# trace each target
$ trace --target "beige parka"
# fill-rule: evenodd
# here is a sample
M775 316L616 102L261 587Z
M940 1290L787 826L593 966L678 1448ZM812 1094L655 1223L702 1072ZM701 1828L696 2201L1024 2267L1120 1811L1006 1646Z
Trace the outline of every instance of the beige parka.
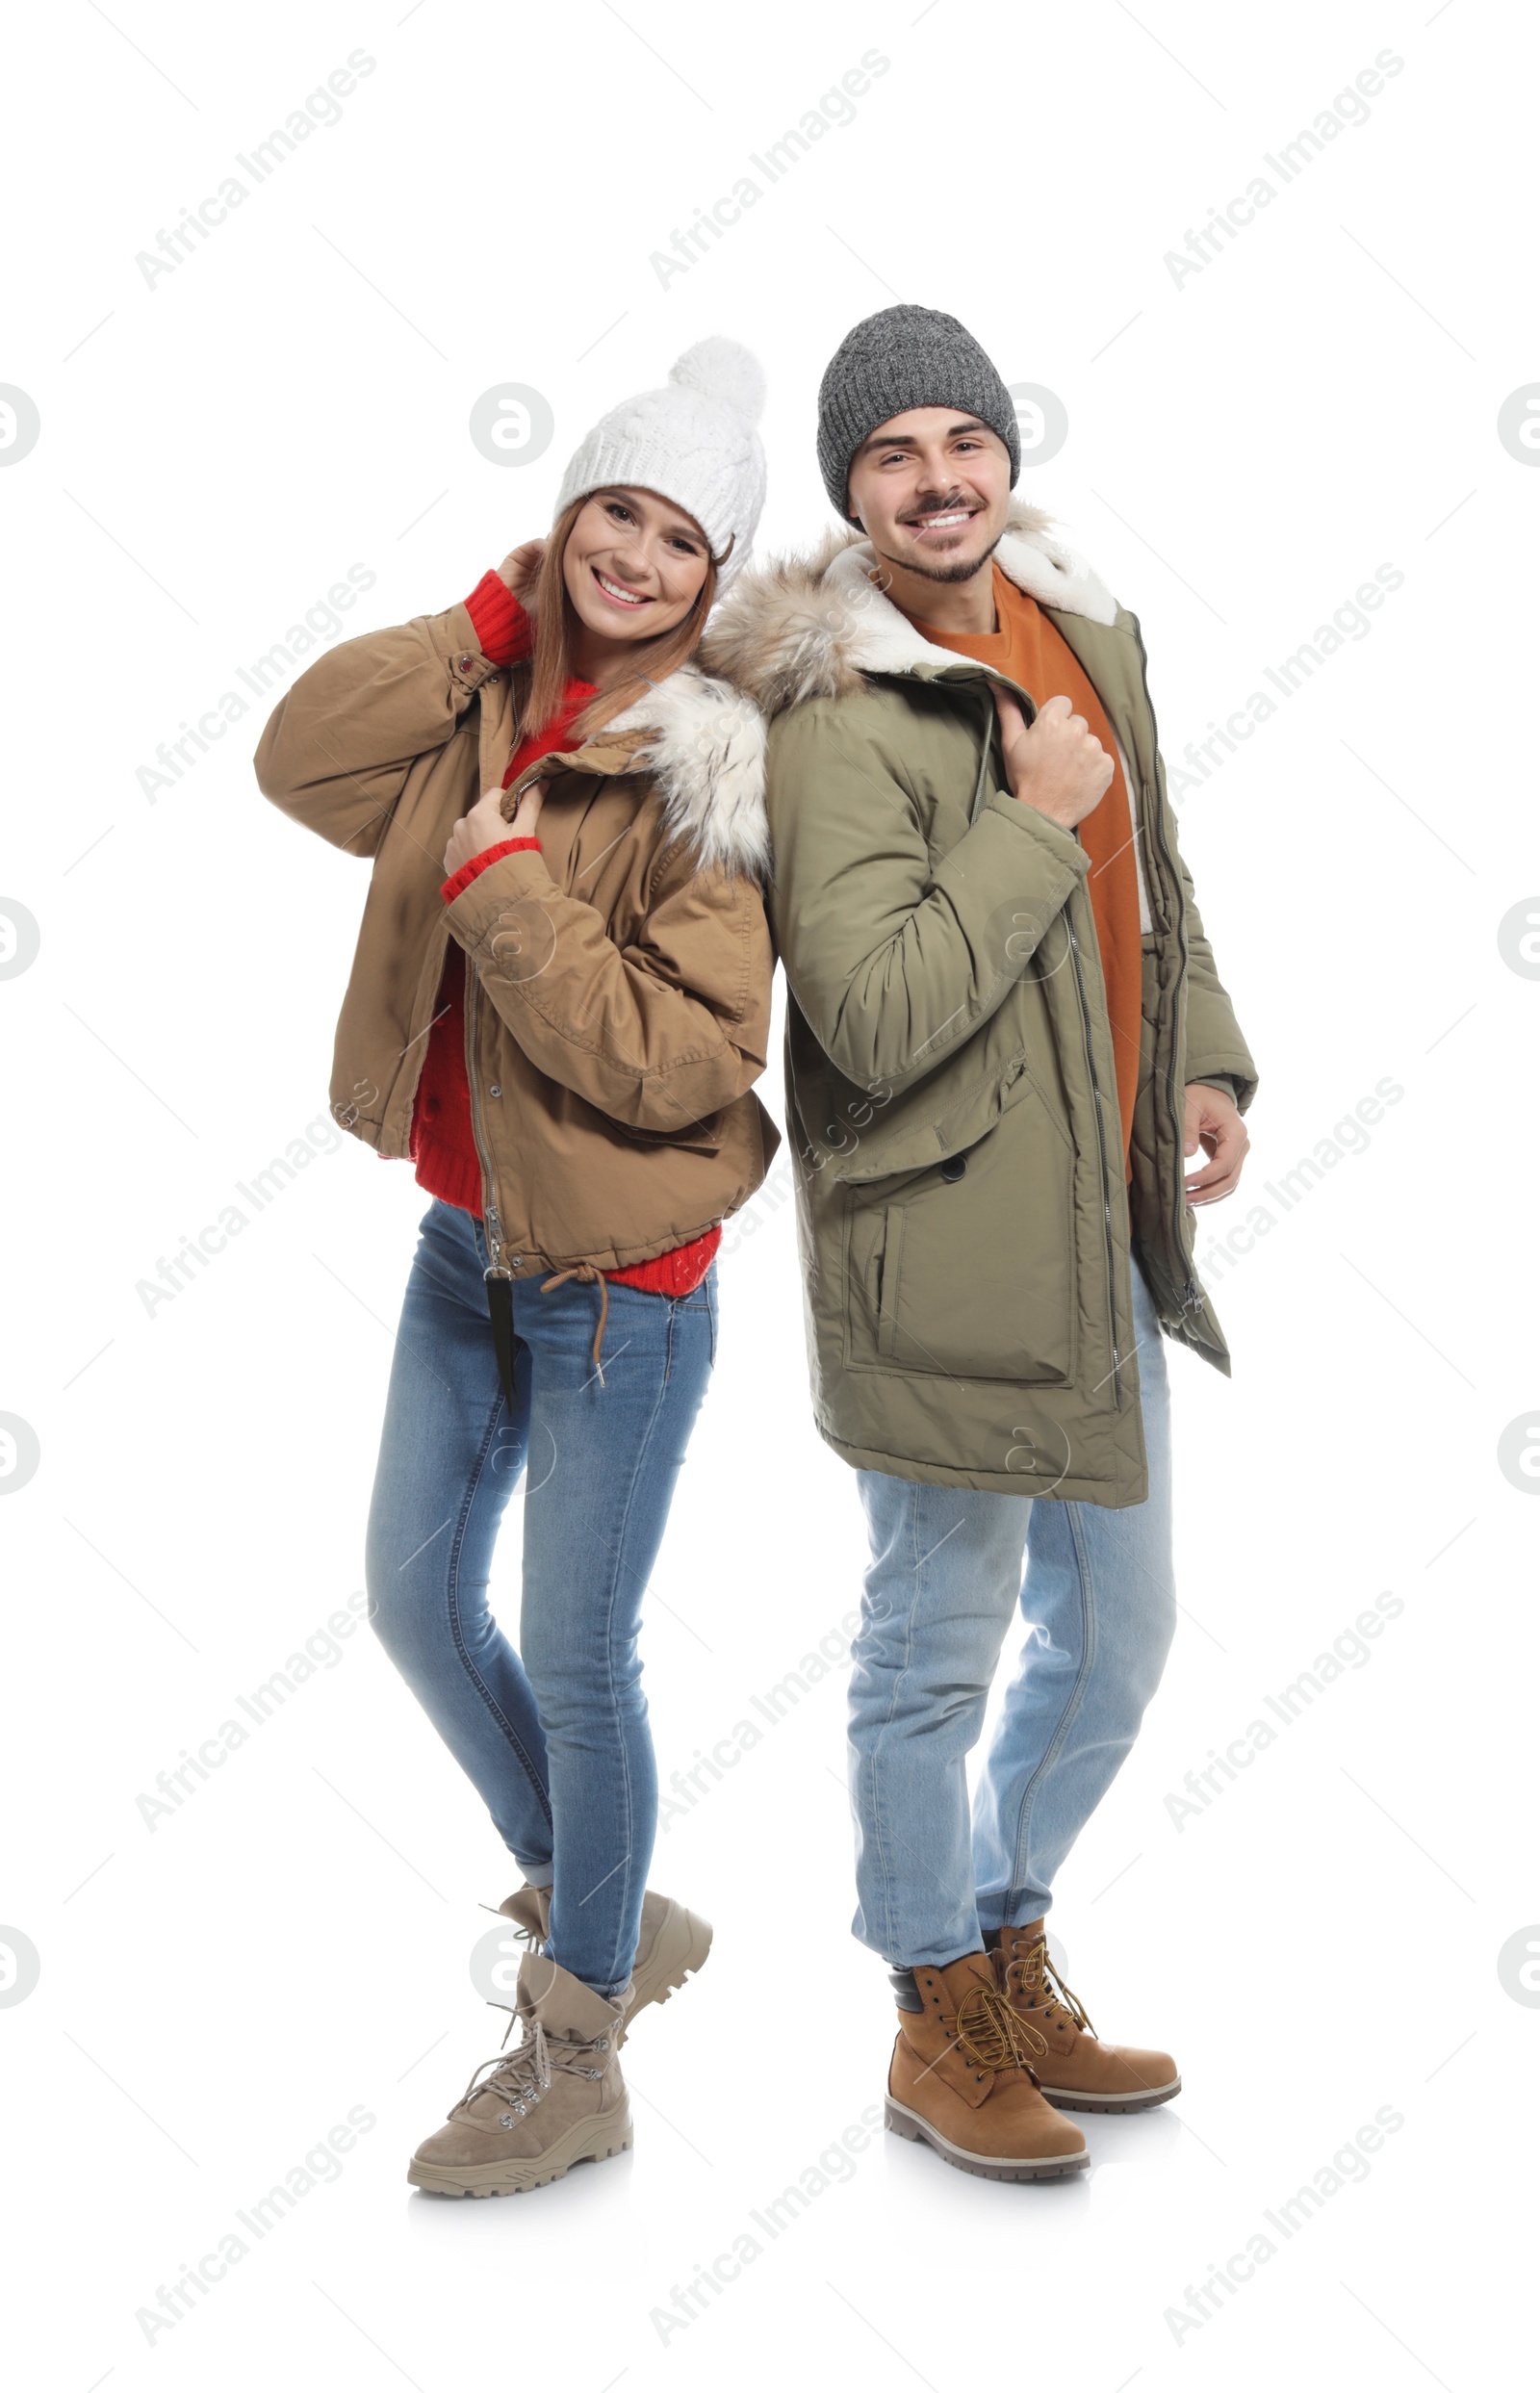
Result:
M527 781L546 782L538 848L494 861L447 907L443 855L455 821L501 779L517 738L509 673L484 656L465 605L346 641L314 662L274 708L254 757L260 789L286 813L372 866L355 953L336 1032L329 1097L335 1119L383 1157L403 1157L449 939L466 955L466 1056L492 1263L518 1277L587 1264L613 1271L690 1242L740 1206L761 1181L780 1136L751 1089L766 1064L773 959L761 890L766 862L762 717L729 682L684 666L578 750L539 758L506 793L505 811Z

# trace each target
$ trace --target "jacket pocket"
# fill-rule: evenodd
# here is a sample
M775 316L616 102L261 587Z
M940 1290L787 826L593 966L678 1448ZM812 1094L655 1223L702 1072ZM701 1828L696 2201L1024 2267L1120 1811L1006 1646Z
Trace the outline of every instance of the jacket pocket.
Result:
M1029 1384L1067 1382L1074 1376L1076 1310L1074 1150L1033 1086L1020 1101L975 1145L910 1183L887 1203L853 1206L847 1249L847 1360L891 1370Z
M610 1116L602 1117L607 1127L625 1141L646 1147L666 1148L714 1155L721 1150L726 1137L730 1109L722 1108L712 1115L696 1121L665 1130L638 1126Z

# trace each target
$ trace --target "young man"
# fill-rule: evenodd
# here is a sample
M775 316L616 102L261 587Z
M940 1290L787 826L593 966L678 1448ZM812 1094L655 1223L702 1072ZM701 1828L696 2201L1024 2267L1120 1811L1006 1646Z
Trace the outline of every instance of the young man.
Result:
M1144 2109L1180 2088L1169 2054L1103 2044L1048 1963L1043 1924L1057 1869L1131 1747L1173 1634L1166 1334L1229 1373L1228 1349L1194 1270L1193 1209L1236 1188L1257 1076L1205 939L1167 797L1138 622L1012 492L1020 464L1014 404L989 359L953 317L904 304L856 326L831 362L820 389L819 465L845 530L814 558L747 578L724 609L713 646L774 716L767 763L776 932L788 978L787 1085L817 1427L857 1471L872 1548L851 1692L850 1749L861 1940L888 1961L900 2006L886 2123L987 2177L1055 2176L1087 2164L1084 2136L1061 2112ZM965 1765L1016 1604L1028 1634L969 1816Z

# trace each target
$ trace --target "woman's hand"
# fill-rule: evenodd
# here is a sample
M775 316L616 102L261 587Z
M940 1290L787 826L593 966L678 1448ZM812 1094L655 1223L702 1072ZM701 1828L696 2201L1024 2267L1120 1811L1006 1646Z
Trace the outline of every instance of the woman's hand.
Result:
M504 790L500 786L485 790L476 803L454 826L445 852L445 878L450 878L463 864L488 848L511 838L533 836L533 825L537 822L544 797L544 785L538 782L523 791L513 822L503 814Z
M528 609L543 559L546 546L545 538L538 538L525 543L510 553L498 567L499 575L513 596Z

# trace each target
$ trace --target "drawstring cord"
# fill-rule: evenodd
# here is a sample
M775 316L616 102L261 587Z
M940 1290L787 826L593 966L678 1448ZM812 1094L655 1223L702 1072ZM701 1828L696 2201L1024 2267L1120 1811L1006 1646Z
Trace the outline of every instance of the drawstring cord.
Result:
M568 1268L549 1277L542 1283L541 1292L548 1293L569 1281L599 1282L601 1294L598 1325L592 1348L592 1358L601 1387L605 1385L601 1357L602 1343L607 1320L608 1300L607 1278L593 1263L585 1262Z

